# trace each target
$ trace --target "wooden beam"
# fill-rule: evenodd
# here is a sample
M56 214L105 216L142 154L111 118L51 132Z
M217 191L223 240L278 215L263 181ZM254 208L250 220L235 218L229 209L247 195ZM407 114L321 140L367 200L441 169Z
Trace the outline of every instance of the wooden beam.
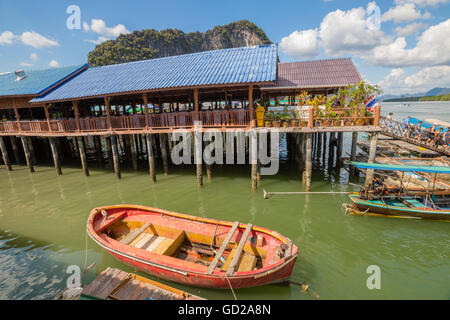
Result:
M89 176L89 171L88 167L87 158L85 150L84 141L83 137L77 137L81 163L82 163L82 169L85 176Z
M12 167L10 162L6 147L4 143L3 137L1 135L0 138L0 152L1 150L3 160L6 167L8 171L12 171Z
M114 167L114 171L116 175L117 179L121 179L121 172L120 168L119 157L117 149L117 144L116 135L115 137L114 135L110 137L111 145L113 160Z
M26 162L30 172L32 173L35 171L33 165L29 148L28 141L26 138L27 137L22 136L21 138L22 144L23 147L26 160Z
M142 94L142 96L145 112L145 125L146 131L149 127L149 115L148 100L146 92L145 94Z
M55 138L51 138L50 136L49 141L49 142L51 149L52 155L54 163L54 165L58 175L62 175L61 165L57 147L56 148Z
M227 247L231 239L239 225L239 221L235 221L233 225L222 244L208 268L207 273L208 274L212 274L216 267L219 261Z
M74 113L75 114L76 124L77 132L79 132L81 127L80 124L79 114L78 101L72 101Z
M254 116L253 99L253 85L250 85L248 91L249 108L250 118L250 123L251 127L256 127L256 122Z
M149 172L152 182L155 183L156 181L155 162L153 148L153 138L151 134L146 134L147 153L149 165Z
M200 121L199 104L199 90L200 89L196 88L194 90L194 111L195 121Z
M252 229L252 224L247 224L247 226L241 238L233 257L231 262L226 272L226 276L233 275L236 269L245 244Z
M46 118L46 119L50 133L51 132L53 131L51 125L51 121L48 109L48 105L46 104L43 105L43 106Z
M110 97L105 97L104 99L106 111L107 118L108 124L109 129L112 130L111 110L110 99Z

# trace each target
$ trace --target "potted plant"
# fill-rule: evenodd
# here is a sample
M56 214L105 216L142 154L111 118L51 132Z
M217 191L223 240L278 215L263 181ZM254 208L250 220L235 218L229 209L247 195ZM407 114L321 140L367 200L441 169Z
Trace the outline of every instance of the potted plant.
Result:
M298 118L298 114L294 111L292 111L291 114L290 126L293 127L298 127L300 122Z
M274 112L273 115L272 122L272 126L276 128L279 128L281 125L280 114Z

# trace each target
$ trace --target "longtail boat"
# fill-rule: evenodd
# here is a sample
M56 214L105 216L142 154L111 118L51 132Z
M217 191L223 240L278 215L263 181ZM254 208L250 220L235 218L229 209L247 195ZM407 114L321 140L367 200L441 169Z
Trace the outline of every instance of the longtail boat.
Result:
M217 288L238 288L251 287L285 281L290 277L298 254L298 248L287 238L273 231L250 224L244 224L197 217L155 208L133 205L115 205L95 208L91 211L87 224L87 232L96 243L119 260L137 269L160 278L176 282L195 286Z
M346 206L347 212L358 214L366 214L364 213L401 217L411 217L427 219L444 220L450 220L450 191L434 191L433 189L422 192L404 192L401 187L396 190L389 190L383 187L377 188L363 189L359 192L348 195L353 203L353 207ZM422 172L438 174L446 174L450 173L450 167L434 166L418 166L354 162L348 162L359 168L366 169L389 171L414 172Z

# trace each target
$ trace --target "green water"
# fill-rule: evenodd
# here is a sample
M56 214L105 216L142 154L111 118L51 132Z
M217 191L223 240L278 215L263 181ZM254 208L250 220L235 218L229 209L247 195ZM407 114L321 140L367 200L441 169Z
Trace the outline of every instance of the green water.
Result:
M202 189L196 188L195 167L172 168L169 176L158 175L158 182L153 186L146 171L125 171L119 182L110 170L90 168L91 177L83 177L80 167L63 167L63 175L58 177L51 166L38 166L33 175L24 167L14 166L14 172L7 172L2 166L0 175L0 299L49 299L66 286L66 268L73 264L83 267L86 243L85 224L91 208L108 204L129 203L147 205L199 216L243 222L273 229L292 239L299 248L300 254L292 275L292 280L306 283L323 299L450 299L449 262L450 224L437 222L367 217L346 216L340 209L341 203L348 201L345 195L278 196L264 201L262 189L274 191L304 190L294 167L284 164L276 177L263 177L259 190L253 193L250 188L249 168L245 166L215 168L213 180L207 181ZM297 286L270 285L262 287L236 290L237 299L314 299L311 295L303 294ZM348 191L346 171L323 170L318 162L315 167L312 186L314 191ZM132 269L117 261L88 239L88 264L95 262L96 266L87 274L86 281L91 281L95 275L110 266L132 272ZM189 287L171 283L171 285L211 299L233 299L230 290L218 290ZM366 285L367 275L366 270L369 265L378 265L381 269L381 290L369 290Z

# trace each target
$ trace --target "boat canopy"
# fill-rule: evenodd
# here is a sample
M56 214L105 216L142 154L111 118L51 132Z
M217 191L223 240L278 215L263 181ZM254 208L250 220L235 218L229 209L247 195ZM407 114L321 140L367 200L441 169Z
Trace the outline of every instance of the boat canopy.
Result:
M386 164L373 163L357 162L347 161L351 164L358 168L369 169L379 170L392 171L417 172L439 173L450 174L450 167L442 166L424 166L408 165Z

